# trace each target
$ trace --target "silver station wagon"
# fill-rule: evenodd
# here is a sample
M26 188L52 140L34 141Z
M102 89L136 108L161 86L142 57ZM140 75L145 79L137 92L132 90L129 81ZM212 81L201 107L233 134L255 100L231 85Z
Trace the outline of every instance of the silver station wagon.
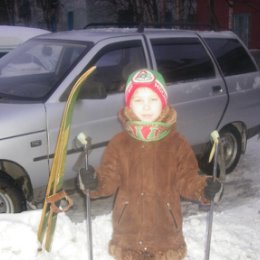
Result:
M166 29L143 29L145 30L109 28L105 29L91 29L45 34L28 41L3 57L0 62L0 212L19 212L26 209L28 205L34 203L34 189L46 186L52 162L62 114L69 92L78 77L90 67L94 65L98 68L85 83L75 107L67 153L68 153L65 170L65 178L72 178L76 176L76 165L80 155L80 149L75 146L75 137L82 131L91 138L90 163L94 166L98 165L105 146L114 135L122 129L117 118L118 110L123 106L124 86L128 75L134 70L145 67L160 71L166 80L170 103L176 108L178 114L177 127L192 145L202 168L210 150L210 134L215 128L219 130L224 146L225 165L227 172L232 172L246 148L247 139L257 134L260 129L260 72L254 60L242 42L232 32L203 32Z

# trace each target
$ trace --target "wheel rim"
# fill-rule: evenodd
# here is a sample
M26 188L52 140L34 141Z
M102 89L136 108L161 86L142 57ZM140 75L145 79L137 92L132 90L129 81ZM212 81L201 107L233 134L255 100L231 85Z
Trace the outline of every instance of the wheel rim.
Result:
M14 211L14 209L12 201L10 197L6 194L0 192L0 213L13 213Z
M232 133L226 133L222 136L221 140L223 147L224 152L225 164L226 169L227 169L232 165L236 158L238 151L238 146L237 141L235 137Z

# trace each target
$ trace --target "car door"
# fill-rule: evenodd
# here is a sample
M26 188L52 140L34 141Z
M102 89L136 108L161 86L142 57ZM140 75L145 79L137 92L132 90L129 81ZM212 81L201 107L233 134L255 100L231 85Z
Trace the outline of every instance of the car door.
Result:
M162 73L166 80L170 104L176 108L177 112L177 128L188 140L197 152L200 152L201 145L208 142L212 131L217 128L226 106L228 99L227 93L224 82L221 77L207 50L195 33L188 34L186 33L177 34L173 33L160 38L158 35L147 35L154 57L153 61L155 68Z
M250 138L259 132L260 126L259 120L260 108L260 74L256 66L250 57L246 49L240 41L234 36L221 36L216 37L205 35L204 38L209 47L213 52L226 80L229 92L229 107L221 123L221 127L229 124L232 122L241 122L247 127L247 137Z
M147 54L144 46L144 42L141 36L130 37L107 40L99 43L90 50L84 59L76 70L82 73L88 68L94 65L97 68L87 81L80 93L74 109L70 136L68 144L68 153L65 173L68 178L74 176L81 162L79 152L79 147L75 144L75 139L80 132L84 133L90 138L91 146L89 159L89 163L95 166L99 164L104 149L110 139L117 133L121 131L121 126L118 120L117 116L120 109L124 103L124 86L127 78L130 73L135 70L149 65L147 61ZM50 101L46 107L48 124L50 154L52 158L56 143L57 135L59 130L60 118L71 86L61 94L60 98L57 102Z

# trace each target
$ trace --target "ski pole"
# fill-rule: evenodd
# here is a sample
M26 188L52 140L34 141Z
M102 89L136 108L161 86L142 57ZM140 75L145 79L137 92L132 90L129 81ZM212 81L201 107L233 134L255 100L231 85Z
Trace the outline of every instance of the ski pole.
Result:
M213 175L213 179L215 182L217 175L218 156L219 138L219 134L216 130L211 133L211 138L213 142L213 145L209 160L210 162L214 153ZM213 219L214 205L214 201L211 201L210 208L208 216L207 238L206 245L205 260L209 260L210 258L210 250L212 233Z
M87 230L87 235L88 255L88 260L93 260L93 252L92 233L91 215L91 211L90 202L91 204L89 189L85 189L84 184L84 175L90 174L89 173L89 171L93 171L94 169L90 167L89 168L88 159L88 141L86 136L84 133L80 133L77 137L78 140L83 146L85 157L85 168L80 169L79 176L79 185L81 190L84 191L85 196L86 210L86 216L87 220L86 224Z

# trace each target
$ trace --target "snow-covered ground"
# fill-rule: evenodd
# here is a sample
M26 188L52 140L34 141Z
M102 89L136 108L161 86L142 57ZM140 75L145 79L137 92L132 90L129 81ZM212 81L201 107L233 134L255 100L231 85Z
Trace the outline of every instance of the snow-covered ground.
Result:
M246 154L242 157L239 165L232 175L227 176L225 183L225 191L222 202L219 206L215 207L211 245L211 260L260 260L260 224L260 141L254 138L249 141ZM17 214L4 214L0 215L0 259L7 260L69 260L73 259L82 260L87 260L86 227L86 221L79 221L80 217L84 216L83 208L76 207L76 213L71 213L67 215L63 213L59 215L54 240L52 251L49 253L38 250L40 246L37 241L36 237L41 211L39 210L30 211ZM192 204L186 203L184 206L185 215L184 220L184 232L188 248L188 260L200 260L204 259L207 227L208 212L200 210ZM92 226L93 234L94 260L112 260L107 251L107 245L111 235L111 214L107 213L93 218Z

